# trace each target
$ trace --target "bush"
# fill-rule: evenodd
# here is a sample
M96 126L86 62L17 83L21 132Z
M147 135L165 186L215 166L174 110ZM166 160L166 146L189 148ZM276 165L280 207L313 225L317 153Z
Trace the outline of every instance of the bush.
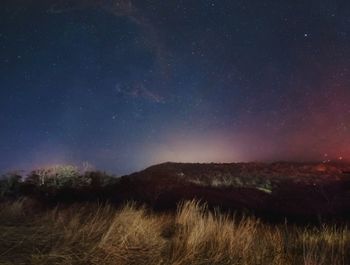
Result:
M78 177L79 176L79 172L77 168L73 166L64 166L58 165L60 166L55 166L51 167L38 169L31 172L31 173L26 180L27 184L28 182L37 186L52 187L58 188L66 186L72 186Z
M29 176L27 177L26 182L34 185L38 187L49 187L58 189L65 188L75 188L98 187L103 187L114 183L115 178L110 176L103 172L97 171L92 171L80 172L78 168L73 166L64 166L60 165L51 167L38 169L31 172Z
M94 188L105 187L116 183L117 180L118 179L109 175L104 172L96 171L88 171L84 173L83 177L89 180L89 182L92 188Z
M43 168L32 171L24 181L22 189L22 194L26 196L34 197L53 202L70 202L81 201L104 200L110 199L113 195L111 192L115 184L118 180L117 178L110 176L103 172L95 171L82 171L73 166L55 166L53 167Z
M15 173L9 173L0 177L0 198L9 197L18 197L20 192L20 186L22 182L22 178L19 174Z

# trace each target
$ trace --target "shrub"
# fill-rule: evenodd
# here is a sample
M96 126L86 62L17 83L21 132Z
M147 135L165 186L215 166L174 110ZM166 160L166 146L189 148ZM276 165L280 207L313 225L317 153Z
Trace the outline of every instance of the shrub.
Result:
M40 187L49 187L58 189L66 187L78 187L89 186L91 183L91 179L85 176L86 175L81 175L77 167L73 166L66 166L59 165L57 166L43 168L32 171L26 180L27 183L30 183Z
M83 177L89 180L88 182L90 183L91 187L95 188L104 187L114 184L117 180L118 179L109 175L104 172L98 171L88 171L84 173Z
M9 197L15 197L19 196L20 190L20 186L22 182L22 176L17 173L9 173L0 177L0 198Z

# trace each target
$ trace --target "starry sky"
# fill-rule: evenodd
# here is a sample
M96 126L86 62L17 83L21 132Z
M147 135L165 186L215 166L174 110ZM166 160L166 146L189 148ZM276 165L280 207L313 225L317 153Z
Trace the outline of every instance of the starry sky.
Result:
M60 0L3 0L0 10L0 171L27 169L54 164L76 164L88 163L96 168L119 174L130 173L156 163L168 161L197 162L223 162L291 160L296 161L350 159L350 2L333 0L285 1L241 0Z

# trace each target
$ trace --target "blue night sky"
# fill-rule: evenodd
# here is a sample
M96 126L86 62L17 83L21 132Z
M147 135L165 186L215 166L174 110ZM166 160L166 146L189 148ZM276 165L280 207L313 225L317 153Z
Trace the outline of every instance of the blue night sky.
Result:
M27 169L54 164L80 164L87 162L99 169L119 174L130 173L155 163L170 161L197 162L216 162L294 160L350 159L350 2L330 0L292 1L235 0L190 0L186 1L142 0L82 0L60 1L11 0L1 2L0 14L0 172L16 169Z

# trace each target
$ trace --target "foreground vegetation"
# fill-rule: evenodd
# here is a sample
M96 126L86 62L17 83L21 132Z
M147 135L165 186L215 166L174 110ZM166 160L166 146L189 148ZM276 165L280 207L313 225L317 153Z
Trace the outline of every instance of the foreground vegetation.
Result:
M207 164L181 164L165 163L131 175L118 178L97 171L83 170L70 166L59 166L35 170L26 175L14 172L3 175L0 179L0 265L7 264L118 264L210 265L214 264L257 265L269 264L282 265L296 264L313 265L350 265L350 232L345 224L349 223L350 187L349 171L341 165L334 166L330 165L276 164L269 165L251 164ZM213 210L219 207L223 212ZM288 172L291 176L282 177ZM268 178L273 172L276 176ZM211 183L213 179L220 182Z
M285 225L269 225L251 217L237 218L216 212L209 211L206 206L195 201L190 201L180 204L176 213L155 214L144 207L129 203L118 209L109 204L84 203L67 206L58 206L53 209L44 209L36 202L30 199L22 199L11 202L5 202L0 205L0 264L158 264L171 264L175 265L190 264L284 264L327 265L350 264L350 232L347 227L339 227L326 225L319 227L300 227Z

